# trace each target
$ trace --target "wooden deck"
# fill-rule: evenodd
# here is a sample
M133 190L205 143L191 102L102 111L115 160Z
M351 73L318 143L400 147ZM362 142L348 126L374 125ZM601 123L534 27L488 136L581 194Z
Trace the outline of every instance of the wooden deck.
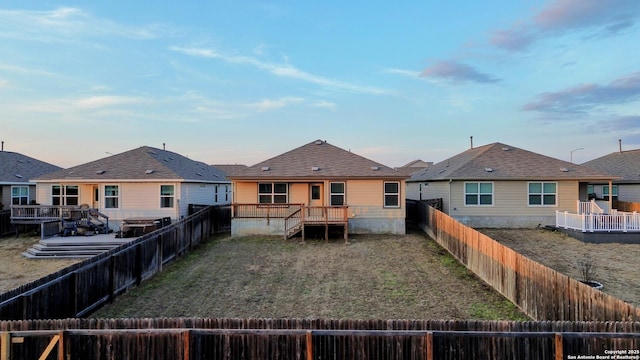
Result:
M129 239L116 238L113 233L110 234L100 234L88 236L80 236L54 237L41 240L31 248L27 249L22 255L31 259L50 259L73 258L86 258L94 256L135 240L137 238L127 238Z

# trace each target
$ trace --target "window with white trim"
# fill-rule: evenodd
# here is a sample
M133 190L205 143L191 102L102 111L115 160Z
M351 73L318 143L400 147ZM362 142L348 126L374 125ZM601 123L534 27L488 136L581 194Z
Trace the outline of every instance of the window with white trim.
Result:
M174 185L161 185L160 188L160 207L163 208L173 208L174 206L174 199L175 195L174 190Z
M345 205L345 182L330 182L330 206L341 206Z
M214 203L218 203L218 185L214 185Z
M489 182L469 182L465 184L465 205L470 206L489 206L493 205L493 183Z
M52 185L52 205L58 205L75 206L79 204L79 187L76 185Z
M14 205L28 205L29 197L29 187L27 186L12 186L11 189L11 204Z
M288 187L287 183L258 183L258 202L261 204L286 204L288 201Z
M603 185L602 189L603 197L608 197L609 195L609 186L607 185ZM617 197L618 195L618 185L612 185L612 195L613 197Z
M119 186L117 185L105 185L104 190L104 194L105 208L119 208Z
M555 206L557 197L557 183L553 182L530 182L528 185L528 205L533 206Z
M384 208L400 208L400 182L384 182Z

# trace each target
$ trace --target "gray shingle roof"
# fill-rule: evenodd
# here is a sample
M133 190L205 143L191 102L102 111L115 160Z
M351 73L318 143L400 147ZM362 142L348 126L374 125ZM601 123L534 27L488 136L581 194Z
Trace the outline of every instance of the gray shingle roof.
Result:
M236 173L242 171L248 167L246 165L238 164L213 164L215 165L210 165L212 166L223 172L228 176Z
M204 163L192 160L176 153L147 146L142 147L80 165L67 169L48 174L37 178L37 180L71 180L94 181L117 180L123 181L130 180L175 180L187 182L228 182L223 172L214 167Z
M470 149L434 165L425 170L414 173L409 182L448 180L557 180L567 179L582 180L611 179L612 175L582 166L500 143L491 144Z
M0 184L18 184L27 183L33 178L62 169L63 168L18 153L6 151L0 151Z
M635 150L621 151L612 153L592 160L584 163L582 165L602 172L606 172L621 177L621 179L615 181L615 183L640 183L640 149Z
M233 179L320 179L343 178L368 178L403 179L409 177L396 170L320 140L317 140L279 155L249 167L242 171L229 176Z

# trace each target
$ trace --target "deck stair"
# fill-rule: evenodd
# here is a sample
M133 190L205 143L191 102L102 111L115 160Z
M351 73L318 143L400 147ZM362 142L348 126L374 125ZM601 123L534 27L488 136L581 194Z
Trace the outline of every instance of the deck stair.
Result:
M135 239L124 239L116 238L111 234L100 234L102 235L87 236L55 237L42 240L26 251L22 255L31 259L50 259L73 258L88 258L110 250L129 242Z

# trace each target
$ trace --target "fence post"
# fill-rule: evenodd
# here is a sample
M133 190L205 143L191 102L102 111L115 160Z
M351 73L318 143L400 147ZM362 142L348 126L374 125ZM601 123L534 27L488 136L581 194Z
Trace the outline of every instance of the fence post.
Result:
M555 360L563 360L563 343L562 334L560 333L556 333L555 336Z
M0 360L10 360L11 354L10 356L11 351L10 332L6 331L1 333L0 334Z
M309 329L306 333L306 339L307 357L306 355L307 360L313 360L313 350L312 335L312 331L310 330Z
M425 338L425 348L426 354L425 359L428 360L433 360L433 332L430 331L426 333Z
M183 332L183 360L189 360L190 358L190 330L188 329L184 331Z

